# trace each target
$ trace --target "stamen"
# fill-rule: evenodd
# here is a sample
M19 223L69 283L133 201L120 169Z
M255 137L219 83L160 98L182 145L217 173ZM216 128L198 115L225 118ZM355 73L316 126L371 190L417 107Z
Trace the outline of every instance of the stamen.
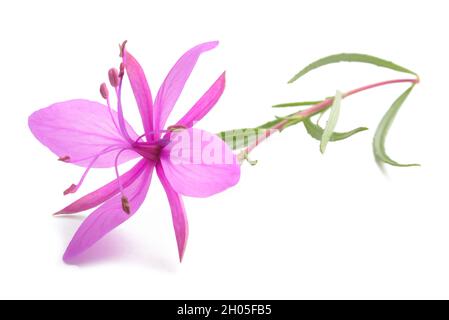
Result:
M109 97L109 92L107 87L105 83L102 83L100 87L100 93L103 98L107 100Z
M120 180L120 175L118 169L118 161L119 157L123 151L127 150L131 150L132 152L132 149L126 148L122 148L118 153L115 159L115 168L116 178L119 188L120 192L122 196L121 198L122 206L123 211L127 214L130 214L131 210L129 201L124 192L123 186Z
M179 131L187 129L187 127L183 125L170 125L172 126L168 126L167 131L176 132L174 131Z
M121 62L120 67L119 75L118 75L120 79L122 79L124 75L125 67L123 62Z
M66 162L66 163L70 162L70 156L66 155L66 156L59 157L58 160L59 161Z
M132 145L133 141L130 137L126 129L126 127L123 112L121 98L121 91L122 87L123 77L118 77L118 75L117 74L118 81L118 85L115 89L117 98L117 105L118 121L119 127L123 137Z
M108 75L110 83L112 87L116 88L119 86L120 82L119 75L117 69L113 68L112 68L108 71Z
M146 134L143 134L137 138L134 142L134 144L137 144L142 138L146 136Z
M112 121L117 131L117 132L121 133L121 132L112 113L112 109L110 104L110 100L108 96L106 99L108 110L109 113Z
M122 206L123 211L129 215L131 211L130 210L130 206L128 198L126 196L122 196L121 200Z
M127 43L127 40L126 40L121 44L119 44L120 51L120 55L119 55L122 59L124 55L124 53L125 47Z

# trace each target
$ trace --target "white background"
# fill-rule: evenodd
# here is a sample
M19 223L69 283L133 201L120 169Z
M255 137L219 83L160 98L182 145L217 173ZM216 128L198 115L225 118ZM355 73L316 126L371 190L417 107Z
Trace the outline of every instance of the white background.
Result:
M447 120L448 22L445 1L378 1L374 2L342 1L127 1L16 1L0 3L0 128L1 132L0 229L0 298L381 298L449 298L449 248ZM324 157L318 152L318 142L311 139L300 125L265 142L251 156L260 162L254 167L244 164L240 183L234 188L208 199L184 198L190 222L190 238L183 263L179 264L168 204L159 182L154 178L147 200L135 217L111 233L86 254L79 266L64 265L61 255L83 217L55 218L50 215L80 195L62 196L62 191L79 178L83 169L58 162L53 154L36 141L27 127L27 117L36 110L55 102L75 98L100 100L98 85L107 79L107 70L119 63L117 43L129 39L128 49L142 62L154 94L168 70L185 50L204 41L220 40L219 48L202 56L169 122L182 115L223 70L227 70L227 90L218 105L199 126L211 132L257 125L285 112L269 108L274 103L320 98L377 81L405 76L368 65L342 64L321 69L288 86L286 81L309 62L326 55L343 52L367 53L389 59L418 72L422 80L401 111L389 137L387 148L396 161L422 163L422 168L388 168L389 179L382 175L373 161L370 141L380 117L407 85L397 85L374 90L344 100L338 131L365 125L371 129L345 141L329 145ZM114 176L113 170L93 170L80 193L85 193ZM139 124L137 109L127 87L125 113L130 122Z

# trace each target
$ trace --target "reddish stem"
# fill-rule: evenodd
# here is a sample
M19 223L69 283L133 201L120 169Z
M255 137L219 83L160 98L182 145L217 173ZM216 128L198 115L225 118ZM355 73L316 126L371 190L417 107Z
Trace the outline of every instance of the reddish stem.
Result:
M269 137L275 132L280 131L289 123L290 119L286 119L281 121L267 130L262 136L258 137L256 141L241 152L241 157L243 158L247 156L252 150ZM347 92L342 95L342 98L345 98L360 92L374 88L391 84L400 83L411 83L415 84L419 83L419 78L414 79L398 79L380 82L364 86ZM332 98L328 98L321 102L305 110L300 111L292 115L291 118L297 117L301 118L307 118L331 106L333 102L333 96Z

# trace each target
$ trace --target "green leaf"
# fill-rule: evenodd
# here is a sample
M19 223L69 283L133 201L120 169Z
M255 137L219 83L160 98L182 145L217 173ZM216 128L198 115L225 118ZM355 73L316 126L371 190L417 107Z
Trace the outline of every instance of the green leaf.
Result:
M321 141L324 130L325 129L321 128L318 124L313 123L311 119L307 118L303 120L304 125L308 133L314 138ZM368 130L368 128L364 127L359 127L355 129L347 132L333 132L329 140L333 142L343 140L350 137L355 134L364 131Z
M385 143L388 132L400 108L412 90L414 86L413 85L397 98L389 109L383 117L376 130L373 141L373 150L376 161L380 167L384 163L386 163L395 166L405 167L412 166L419 166L419 164L401 164L393 160L386 154L385 147Z
M320 101L310 101L296 102L286 103L274 105L271 107L276 108L295 107L301 106L305 106L314 105L319 103L323 101L322 100Z
M292 78L288 83L292 83L301 77L313 70L325 65L342 62L356 62L372 64L377 66L391 69L397 71L417 75L416 73L410 70L396 64L390 61L385 60L374 56L362 54L352 53L343 53L341 54L331 55L324 58L318 60L310 64L303 69Z
M282 121L282 119L277 118L277 119L267 122L257 127L257 129L268 129L276 125ZM291 116L295 114L290 114L292 115L288 115Z
M295 115L281 116L276 116L275 115L276 119L283 120L290 120L295 121L297 120L302 121L304 118L305 117L297 114L293 114Z
M333 133L338 120L339 115L340 111L340 107L342 98L342 93L339 91L337 91L332 105L330 110L330 114L325 128L321 138L320 149L321 153L324 153L327 145Z
M266 129L260 128L245 128L243 129L238 129L220 132L220 133L216 134L231 147L230 148L234 150L239 149L246 147L255 142L258 136L263 135L266 131Z

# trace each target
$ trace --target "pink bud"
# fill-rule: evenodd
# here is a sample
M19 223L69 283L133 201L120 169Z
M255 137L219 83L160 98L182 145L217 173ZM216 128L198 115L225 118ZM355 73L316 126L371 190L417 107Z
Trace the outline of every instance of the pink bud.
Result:
M111 86L115 88L116 87L119 85L119 77L118 72L116 68L111 68L108 73L109 79Z
M104 99L108 99L109 93L108 89L105 83L102 83L100 87L100 91L101 95Z

